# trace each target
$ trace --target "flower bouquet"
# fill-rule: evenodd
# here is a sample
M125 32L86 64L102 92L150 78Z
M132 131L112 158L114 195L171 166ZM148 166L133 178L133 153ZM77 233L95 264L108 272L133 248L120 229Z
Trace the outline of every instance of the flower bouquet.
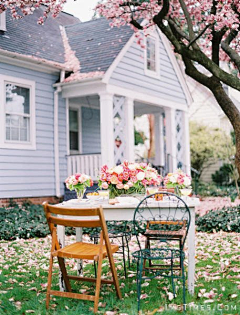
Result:
M110 168L106 165L102 166L99 177L99 186L103 189L109 189L109 195L110 199L114 198L121 195L128 194L145 194L146 186L153 185L157 186L162 182L162 178L157 172L157 170L151 167L146 163L129 163L128 161L124 161L122 164Z
M84 194L87 187L89 187L93 185L93 182L90 176L89 176L85 174L77 173L74 175L69 176L65 181L66 185L66 186L70 191L75 190L77 195L78 200L82 200Z
M168 173L164 179L164 184L166 188L174 188L176 194L179 195L180 195L181 191L184 190L188 190L188 194L192 193L191 192L191 177L183 172L181 169L176 169L178 170L173 173Z

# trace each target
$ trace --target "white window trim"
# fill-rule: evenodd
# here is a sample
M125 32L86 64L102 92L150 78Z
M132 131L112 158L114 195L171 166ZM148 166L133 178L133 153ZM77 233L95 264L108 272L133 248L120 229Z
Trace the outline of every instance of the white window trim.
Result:
M21 78L12 77L10 76L0 75L0 148L13 149L32 150L36 150L36 128L35 107L35 81L26 80ZM30 142L10 141L6 140L5 111L5 104L6 100L5 89L5 84L6 82L24 87L29 88L30 92Z
M160 70L159 53L159 37L154 34L152 34L145 37L144 42L145 49L144 50L144 67L145 75L156 78L159 78L160 76ZM154 71L147 69L147 37L152 39L155 40L155 47L156 65L156 71Z
M1 13L0 14L0 30L2 31L6 31L6 11L5 11Z

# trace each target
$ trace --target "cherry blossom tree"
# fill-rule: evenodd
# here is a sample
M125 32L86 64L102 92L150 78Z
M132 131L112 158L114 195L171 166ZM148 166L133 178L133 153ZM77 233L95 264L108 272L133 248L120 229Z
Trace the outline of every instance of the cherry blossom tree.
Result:
M240 113L224 88L224 85L228 86L240 91L240 47L239 43L240 37L240 0L234 0L129 0L101 0L96 9L99 15L104 16L109 19L112 26L119 26L129 24L134 30L138 39L139 44L141 44L141 34L147 34L151 28L156 27L166 36L171 43L175 53L181 56L187 74L201 84L210 89L222 109L230 121L234 129L236 137L236 147L235 162L240 175ZM61 11L66 0L32 0L27 1L19 0L15 1L11 0L5 0L0 5L0 10L11 9L13 16L18 18L22 15L30 14L38 7L42 4L47 5L44 17L39 21L40 25L49 14L55 16ZM224 68L227 62L229 69Z

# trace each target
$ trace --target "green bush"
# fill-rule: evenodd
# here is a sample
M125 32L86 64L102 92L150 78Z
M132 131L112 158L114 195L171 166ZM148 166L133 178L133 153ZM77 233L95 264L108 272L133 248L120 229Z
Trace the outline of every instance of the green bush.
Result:
M26 203L20 206L11 202L8 208L0 208L0 223L1 221L0 230L0 240L14 240L18 238L28 239L34 237L44 237L49 234L49 230L44 213L43 207L40 205L34 205Z
M223 231L228 232L240 232L240 206L236 206L238 207L232 207L224 208L220 210L212 210L208 212L208 213L201 217L198 217L196 221L197 229L198 231L207 232Z
M230 184L233 180L232 180L234 172L234 166L231 164L226 164L226 163L221 166L219 170L217 170L213 175L212 173L212 178L213 182L219 185L226 185Z
M233 202L236 199L237 195L237 191L235 186L218 186L215 184L211 183L207 183L199 182L198 185L198 195L200 195L202 197L230 197Z

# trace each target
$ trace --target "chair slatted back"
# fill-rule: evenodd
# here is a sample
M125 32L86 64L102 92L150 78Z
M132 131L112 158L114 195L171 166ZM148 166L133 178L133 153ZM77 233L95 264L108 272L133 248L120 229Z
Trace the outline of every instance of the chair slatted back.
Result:
M67 227L83 227L92 228L99 227L103 228L105 220L104 218L103 211L102 207L90 208L80 208L82 209L62 207L55 205L49 205L48 203L44 203L44 207L45 215L46 216L50 231L52 234L53 228L57 225L61 225Z

